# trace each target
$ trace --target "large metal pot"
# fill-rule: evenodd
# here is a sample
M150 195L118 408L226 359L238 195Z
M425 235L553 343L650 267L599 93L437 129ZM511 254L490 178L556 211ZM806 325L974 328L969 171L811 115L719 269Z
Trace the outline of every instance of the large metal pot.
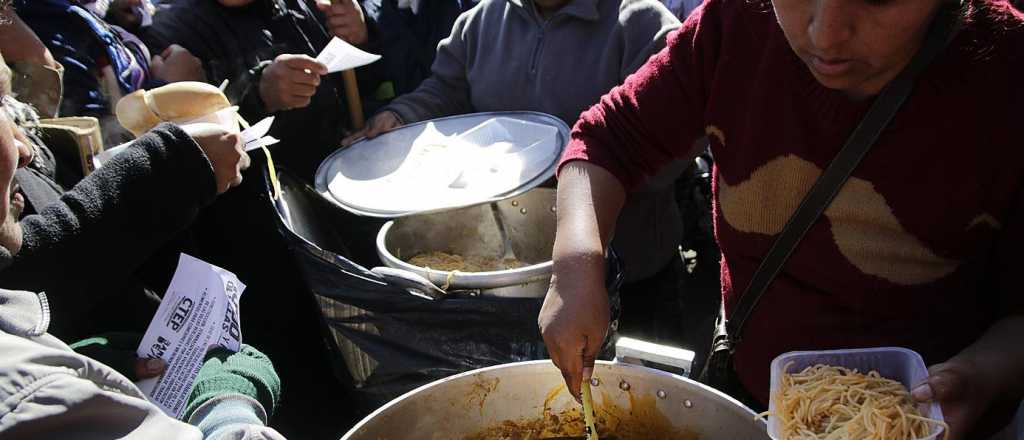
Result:
M547 188L536 188L518 196L495 202L447 211L407 216L388 222L381 229L377 238L377 252L386 266L418 275L444 290L476 291L485 296L542 298L546 293L552 272L551 255L555 233L555 190ZM440 251L465 256L481 256L501 258L507 246L515 257L529 266L514 269L485 272L450 272L431 269L410 264L404 260L425 252Z
M363 420L344 436L342 440L471 440L536 439L580 436L583 429L578 405L565 390L561 374L548 360L503 365L474 371L441 380L415 390L389 403ZM680 376L649 368L621 363L598 362L595 371L596 386L592 387L597 415L599 433L605 438L612 436L621 440L721 439L725 440L768 439L765 423L749 409L733 399L715 390Z

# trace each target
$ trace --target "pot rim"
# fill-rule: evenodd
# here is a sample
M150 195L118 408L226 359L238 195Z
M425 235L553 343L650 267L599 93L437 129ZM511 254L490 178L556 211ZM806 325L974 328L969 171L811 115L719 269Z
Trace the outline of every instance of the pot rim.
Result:
M439 286L447 284L449 288L497 288L526 283L550 277L553 270L553 264L551 260L519 268L498 271L476 272L442 271L414 265L398 258L387 249L386 240L389 231L396 224L394 219L384 224L378 233L376 240L376 248L378 255L386 266L409 271L423 276Z
M502 364L469 371L443 378L414 389L400 396L385 404L362 419L347 432L340 440L345 440L357 433L365 426L384 413L397 406L409 398L434 387L439 387L449 382L454 381L470 376L508 369L514 369L545 364L551 365L551 360L535 360ZM764 419L757 417L758 414L732 397L718 390L696 381L679 375L656 369L617 361L596 361L596 365L608 367L631 369L646 374L650 374L684 382L694 386L718 398L722 398L747 413L756 422L765 423Z

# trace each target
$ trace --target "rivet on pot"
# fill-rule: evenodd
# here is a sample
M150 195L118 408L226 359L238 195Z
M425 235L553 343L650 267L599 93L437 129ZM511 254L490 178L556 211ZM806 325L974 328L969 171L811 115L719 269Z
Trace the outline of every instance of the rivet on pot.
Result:
M686 408L693 408L693 403L691 400L687 399L685 401L684 399L683 406Z
M524 215L527 214L527 209L525 208L521 208L519 212Z
M590 380L591 386L598 387L596 386L600 386L600 381L599 379L595 377Z
M624 391L629 391L631 387L629 383L625 381L621 381L619 385L619 388Z
M512 206L519 206L519 202L517 200L513 200L511 203Z
M666 399L667 397L667 392L666 392L663 390L658 390L656 394L661 399Z
M553 206L550 209L550 211L554 213L555 211L556 213L556 208L557 207Z

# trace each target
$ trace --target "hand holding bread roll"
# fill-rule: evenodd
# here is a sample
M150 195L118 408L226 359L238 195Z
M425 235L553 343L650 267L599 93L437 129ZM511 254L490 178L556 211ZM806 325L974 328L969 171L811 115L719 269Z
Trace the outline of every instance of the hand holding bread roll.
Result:
M116 116L121 125L137 136L151 129L162 122L182 123L215 113L232 106L219 88L202 82L176 82L148 91L138 90L122 98L116 105Z
M183 125L182 129L194 139L203 151L210 162L214 172L218 194L222 194L232 187L238 186L242 181L241 171L246 169L250 164L250 159L244 148L238 133L229 132L219 125L210 123L201 122Z

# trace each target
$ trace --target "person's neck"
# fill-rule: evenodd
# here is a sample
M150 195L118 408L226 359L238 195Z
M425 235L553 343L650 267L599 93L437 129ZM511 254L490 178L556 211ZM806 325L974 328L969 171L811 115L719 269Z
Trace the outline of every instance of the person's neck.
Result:
M534 1L533 4L534 8L539 17L543 20L547 21L570 2L566 1L558 5L546 7L542 6Z

